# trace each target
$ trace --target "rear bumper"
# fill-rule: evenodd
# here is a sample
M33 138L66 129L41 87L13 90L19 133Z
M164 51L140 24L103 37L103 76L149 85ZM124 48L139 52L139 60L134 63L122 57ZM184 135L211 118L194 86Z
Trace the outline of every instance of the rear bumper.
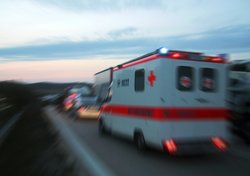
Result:
M206 138L208 139L197 139L181 140L177 140L173 139L174 142L176 146L176 152L170 153L166 146L164 146L164 141L163 144L163 150L171 154L197 154L212 153L225 152L228 150L229 146L228 141L227 143L224 139L220 138L226 146L227 147L222 149L215 145L211 138Z

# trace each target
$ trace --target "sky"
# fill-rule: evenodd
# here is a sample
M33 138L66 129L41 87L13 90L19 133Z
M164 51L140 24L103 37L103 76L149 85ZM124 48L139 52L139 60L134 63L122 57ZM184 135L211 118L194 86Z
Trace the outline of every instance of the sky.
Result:
M93 76L96 72L132 59L164 46L170 49L197 51L214 55L228 52L231 60L250 58L250 1L246 0L167 0L53 0L0 0L0 81L7 80L15 80L27 82L38 82L42 81L57 82L70 82L74 81L87 82L93 82Z

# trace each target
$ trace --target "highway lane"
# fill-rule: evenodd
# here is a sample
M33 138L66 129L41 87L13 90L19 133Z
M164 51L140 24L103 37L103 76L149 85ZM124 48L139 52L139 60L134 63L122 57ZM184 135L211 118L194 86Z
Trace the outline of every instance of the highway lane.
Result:
M3 105L5 106L0 106L0 130L2 126L4 126L5 123L19 110L11 105Z
M115 136L100 136L98 133L97 121L91 121L87 120L75 121L69 118L67 114L64 113L59 115L68 125L71 130L96 154L103 163L117 175L125 176L130 175L179 175L177 176L186 175L201 175L205 176L218 175L224 175L231 176L229 175L246 176L250 174L250 161L243 158L228 154L217 154L209 155L211 154L202 155L182 156L172 157L155 150L150 150L145 153L138 153L135 147L131 141L125 140Z
M8 104L7 100L8 99L0 95L0 112L1 114L3 110L4 111L12 107L12 105Z

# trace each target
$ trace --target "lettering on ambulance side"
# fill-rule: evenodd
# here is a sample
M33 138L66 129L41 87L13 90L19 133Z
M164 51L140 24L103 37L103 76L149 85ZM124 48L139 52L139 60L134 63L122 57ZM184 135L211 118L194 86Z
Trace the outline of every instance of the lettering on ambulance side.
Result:
M117 82L117 87L118 87L122 86L123 87L129 86L129 78L125 78L127 79L121 79L123 80L118 79Z
M128 79L123 79L122 82L122 86L129 86L129 79L127 78Z

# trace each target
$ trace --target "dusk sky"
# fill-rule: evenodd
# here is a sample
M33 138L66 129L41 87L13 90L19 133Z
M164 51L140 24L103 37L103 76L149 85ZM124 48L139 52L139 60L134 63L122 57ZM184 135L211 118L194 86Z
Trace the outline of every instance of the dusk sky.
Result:
M82 81L93 82L93 74L101 70L116 65L164 46L171 49L197 51L212 54L228 53L231 60L250 58L250 0L244 0L159 0L46 0L0 0L0 81L7 80L16 80L28 82L37 82L44 81L63 82Z

